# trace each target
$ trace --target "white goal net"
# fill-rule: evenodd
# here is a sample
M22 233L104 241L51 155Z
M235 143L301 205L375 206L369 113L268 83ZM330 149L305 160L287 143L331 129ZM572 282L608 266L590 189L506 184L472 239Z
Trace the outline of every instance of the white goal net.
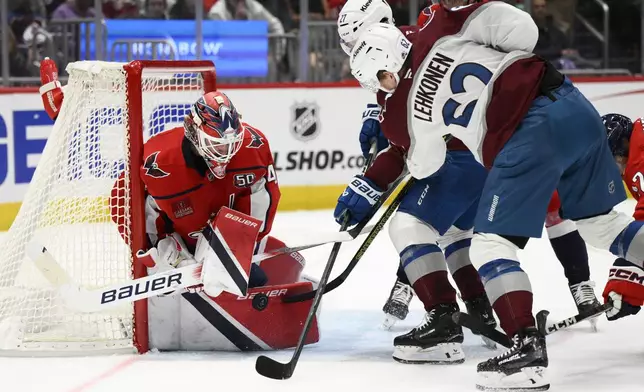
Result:
M0 355L57 355L123 351L147 351L147 304L141 302L103 313L77 313L63 306L57 294L57 288L38 271L25 252L29 243L46 246L76 285L90 289L125 281L141 274L140 268L133 269L132 253L145 246L142 191L138 169L142 163L142 142L151 135L182 124L185 113L205 90L214 90L214 68L210 62L135 62L128 64L97 62L77 62L68 65L69 81L64 90L65 98L20 210L0 250ZM119 175L125 179L114 188ZM123 208L111 209L116 204Z

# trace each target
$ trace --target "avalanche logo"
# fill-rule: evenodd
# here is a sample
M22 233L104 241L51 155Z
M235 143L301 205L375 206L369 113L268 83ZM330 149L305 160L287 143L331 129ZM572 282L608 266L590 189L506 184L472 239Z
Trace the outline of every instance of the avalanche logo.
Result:
M160 150L149 155L146 159L143 167L147 170L145 174L154 178L163 178L168 176L170 174L160 169L156 161Z

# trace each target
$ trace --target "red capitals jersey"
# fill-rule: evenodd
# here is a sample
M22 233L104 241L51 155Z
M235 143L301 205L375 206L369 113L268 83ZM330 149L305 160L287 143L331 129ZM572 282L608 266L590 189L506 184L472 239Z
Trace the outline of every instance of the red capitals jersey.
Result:
M215 178L208 168L206 163L194 150L190 141L185 138L183 126L153 136L144 145L144 163L141 169L141 176L146 188L146 231L152 245L167 234L174 232L179 233L191 251L195 249L197 235L203 228L211 216L217 213L222 206L226 206L259 219L263 221L258 240L267 235L270 231L280 197L272 154L264 134L243 122L245 130L242 146L227 165L225 178L219 179ZM111 204L112 219L123 228L123 206L119 204ZM112 191L112 202L121 203L126 199L118 196L125 191L120 177Z
M636 220L644 220L644 197L642 197L644 188L644 130L641 117L634 123L630 141L628 160L624 171L623 178L632 196L638 201L633 215Z
M381 108L380 124L382 132L389 142L390 146L376 157L372 165L365 175L382 189L386 189L402 172L405 165L405 160L410 144L410 137L408 129L408 122L406 109L408 96L413 82L413 75L410 70L400 81L395 91L391 95L380 90L377 94L377 102ZM413 44L418 34L418 26L403 26L399 28ZM447 145L448 150L468 150L461 141L453 138Z

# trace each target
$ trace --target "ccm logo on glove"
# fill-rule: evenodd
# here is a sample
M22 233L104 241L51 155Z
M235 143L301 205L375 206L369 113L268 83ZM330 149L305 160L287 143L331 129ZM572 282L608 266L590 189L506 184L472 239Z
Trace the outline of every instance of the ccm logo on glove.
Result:
M364 197L372 206L379 200L381 193L373 189L370 185L360 178L356 176L350 184L349 187L357 194Z
M644 275L639 275L636 271L622 268L611 268L609 274L609 278L628 281L632 282L636 282L644 286Z

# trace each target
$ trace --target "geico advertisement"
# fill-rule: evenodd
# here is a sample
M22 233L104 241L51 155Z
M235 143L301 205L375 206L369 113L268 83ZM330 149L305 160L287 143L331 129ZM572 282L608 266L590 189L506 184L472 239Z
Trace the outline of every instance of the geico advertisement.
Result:
M352 87L336 88L232 89L224 91L230 96L246 122L261 130L267 137L274 155L278 179L282 185L343 185L359 171L364 162L360 154L358 136L361 126L361 114L368 102L373 102L373 95L363 89ZM40 96L36 93L0 94L0 202L16 202L22 199L40 158L53 124L42 108ZM600 113L619 112L635 118L644 114L644 108L641 103L644 92L644 80L618 83L578 83L579 88L591 101ZM185 112L198 94L185 92L176 95L166 92L163 99L149 97L160 104L144 102L144 119L152 125L148 131L153 134L169 127L180 125ZM109 127L122 123L122 118L107 122ZM114 117L122 117L121 112L113 111Z

